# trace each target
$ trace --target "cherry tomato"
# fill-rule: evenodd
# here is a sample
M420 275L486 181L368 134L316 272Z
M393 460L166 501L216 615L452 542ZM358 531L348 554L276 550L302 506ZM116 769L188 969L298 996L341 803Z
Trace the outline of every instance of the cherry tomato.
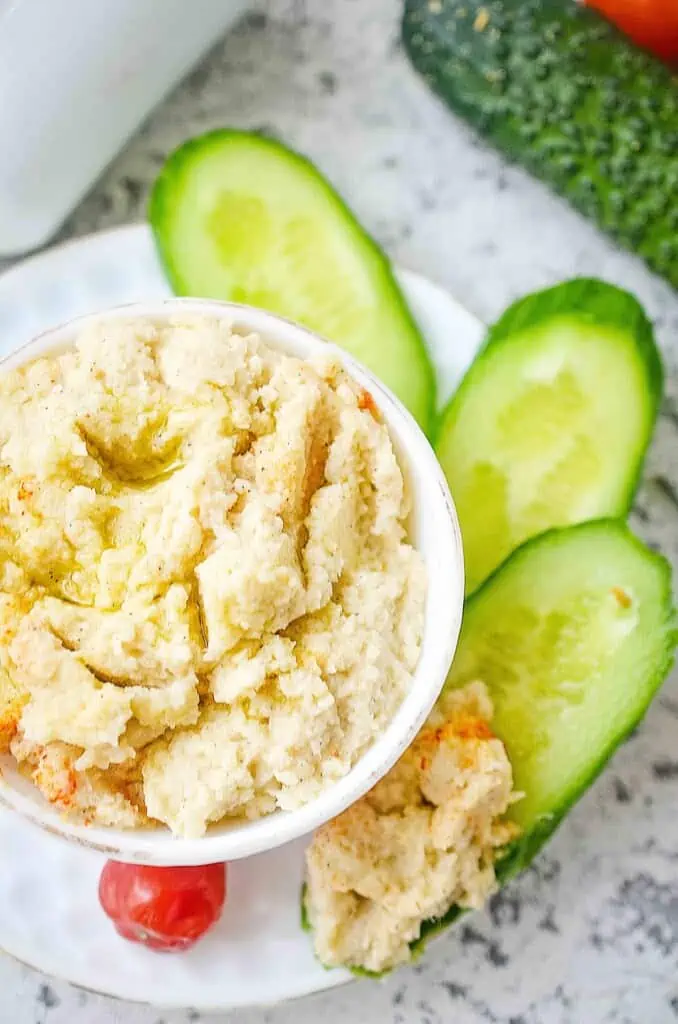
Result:
M646 48L667 61L678 61L678 0L585 0L588 6L595 8L605 15L640 46Z
M108 860L102 872L99 884L99 899L103 909L122 937L160 951L183 951L190 947L211 928L220 916L226 899L226 864L213 864L204 866L164 868L127 864Z

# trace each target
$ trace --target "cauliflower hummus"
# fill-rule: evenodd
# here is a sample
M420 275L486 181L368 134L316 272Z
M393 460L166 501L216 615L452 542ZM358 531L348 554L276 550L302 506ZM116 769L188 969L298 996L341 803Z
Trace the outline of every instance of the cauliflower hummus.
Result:
M111 319L83 329L74 347L0 376L0 743L49 800L81 821L126 829L164 822L177 836L200 837L210 823L300 807L347 773L391 719L409 687L419 658L426 593L424 563L407 540L408 499L393 445L370 400L334 361L302 361L269 348L256 336L238 334L222 321L190 316L167 321Z
M517 826L503 817L517 797L513 791L512 770L503 745L490 730L492 706L484 684L475 682L447 695L444 717L436 708L422 732L394 767L367 795L317 832L306 854L305 912L312 930L316 953L323 964L381 972L411 959L410 944L418 939L424 921L443 918L453 905L465 908L480 908L496 888L494 865L498 852L518 834Z

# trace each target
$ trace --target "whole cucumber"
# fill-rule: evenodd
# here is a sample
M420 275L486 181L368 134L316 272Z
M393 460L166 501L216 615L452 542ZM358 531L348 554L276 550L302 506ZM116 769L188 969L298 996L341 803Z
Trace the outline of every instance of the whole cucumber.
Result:
M570 0L406 0L402 36L412 63L444 101L508 157L542 180L625 246L641 256L651 268L678 287L678 79L669 69L636 47L594 11Z

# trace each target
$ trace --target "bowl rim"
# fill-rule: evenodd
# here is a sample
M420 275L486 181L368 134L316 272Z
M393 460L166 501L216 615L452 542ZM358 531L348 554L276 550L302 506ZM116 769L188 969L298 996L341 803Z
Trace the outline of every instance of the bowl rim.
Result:
M329 785L315 799L293 811L275 811L259 819L225 826L216 824L205 836L193 839L176 837L167 829L126 830L81 824L65 819L56 808L37 796L31 783L23 783L24 789L12 786L13 760L10 755L0 755L0 803L48 832L121 861L166 866L191 865L234 860L266 852L314 831L361 797L381 779L412 742L440 694L456 650L461 626L464 595L464 567L461 534L456 510L440 464L420 427L395 395L351 355L296 322L255 307L217 300L176 297L124 304L79 316L42 332L0 359L0 373L15 369L43 355L69 347L83 328L102 321L134 319L164 320L187 314L227 320L236 330L260 334L266 344L305 359L319 354L336 358L351 377L372 394L410 480L414 511L426 507L426 523L437 522L436 557L427 559L428 584L422 649L410 689L385 730L366 750L345 777ZM431 567L440 593L433 606ZM415 479L421 492L420 501L414 502Z

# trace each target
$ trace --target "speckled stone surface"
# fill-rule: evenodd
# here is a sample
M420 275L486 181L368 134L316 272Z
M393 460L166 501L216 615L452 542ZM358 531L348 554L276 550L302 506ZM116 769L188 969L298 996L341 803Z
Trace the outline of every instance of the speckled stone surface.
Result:
M669 370L666 404L634 515L634 526L678 563L678 295L631 257L620 252L558 200L490 152L442 108L410 70L398 44L398 0L274 0L249 16L150 120L61 230L61 239L141 218L147 189L168 151L190 134L224 124L271 129L312 156L348 197L362 220L399 262L423 272L446 286L480 316L491 319L516 295L574 274L597 274L635 290L655 320ZM430 948L423 962L380 983L359 982L345 989L266 1012L255 1011L219 1018L240 1024L512 1024L669 1024L678 1020L678 678L674 673L640 728L624 746L531 870L494 900L487 912L470 918ZM154 1011L93 996L47 979L0 957L0 1023L5 1024L180 1024L198 1019L196 1014Z

